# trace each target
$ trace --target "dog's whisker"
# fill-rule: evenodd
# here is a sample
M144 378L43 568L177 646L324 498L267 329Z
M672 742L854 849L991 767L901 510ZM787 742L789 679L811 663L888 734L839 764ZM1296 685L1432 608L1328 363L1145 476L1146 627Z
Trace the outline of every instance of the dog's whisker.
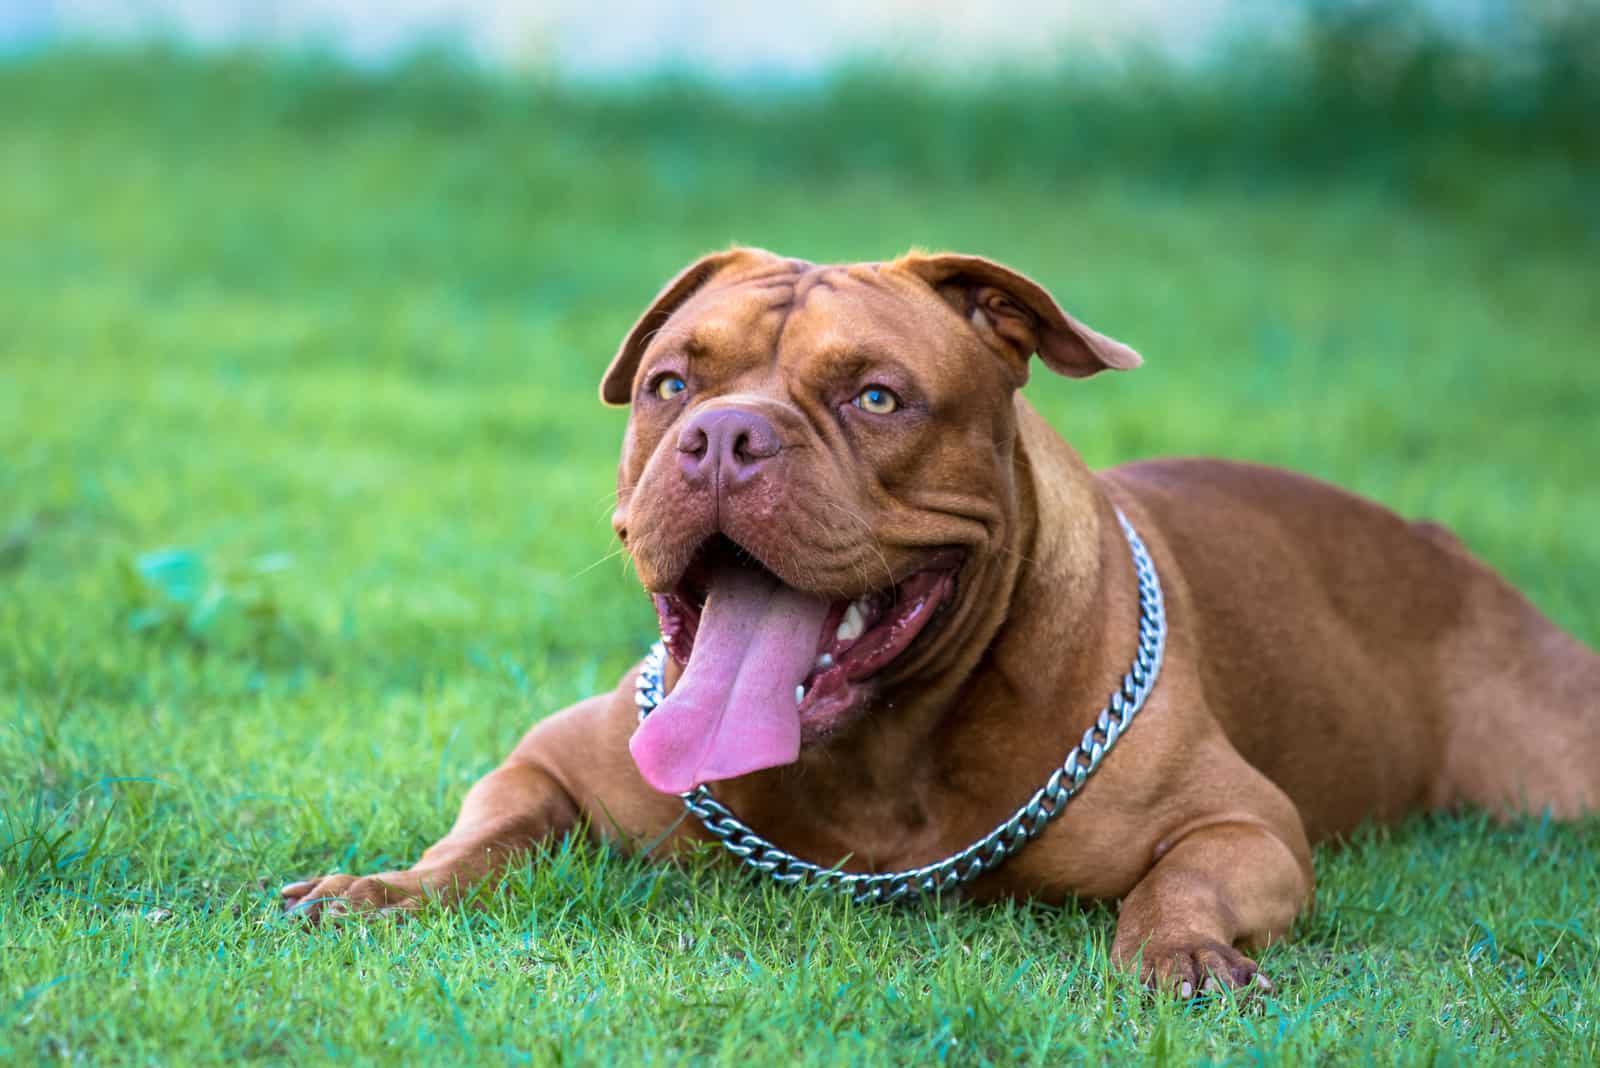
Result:
M613 559L626 555L626 546L619 546L570 575L566 576L567 581L571 581L581 577L589 572Z

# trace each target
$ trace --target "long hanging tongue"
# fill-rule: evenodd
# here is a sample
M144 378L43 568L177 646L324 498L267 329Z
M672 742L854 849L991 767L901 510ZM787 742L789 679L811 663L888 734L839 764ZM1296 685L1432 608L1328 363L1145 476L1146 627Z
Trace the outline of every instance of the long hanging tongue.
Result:
M756 567L725 566L712 575L689 661L672 693L635 730L629 748L646 782L663 793L684 793L701 784L795 762L799 755L800 729L795 692L815 662L818 635L829 606L827 600L792 590Z

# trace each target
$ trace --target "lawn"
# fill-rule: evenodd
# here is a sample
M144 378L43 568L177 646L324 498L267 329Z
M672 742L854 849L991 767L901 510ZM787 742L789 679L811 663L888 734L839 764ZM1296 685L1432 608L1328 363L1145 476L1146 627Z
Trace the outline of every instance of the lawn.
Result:
M539 717L611 684L652 638L653 614L609 537L610 496L625 413L600 407L595 386L619 339L663 280L698 253L739 240L818 260L887 258L915 245L985 253L1042 279L1072 312L1145 353L1141 371L1071 383L1039 374L1027 393L1095 466L1163 454L1218 454L1295 467L1448 524L1585 642L1600 644L1600 313L1593 159L1544 143L1521 153L1445 133L1414 151L1363 134L1325 166L1259 130L1217 145L1199 118L1170 146L1146 126L1097 157L1091 115L1025 122L1016 144L991 130L982 107L946 114L935 91L855 80L827 100L753 107L673 82L624 93L501 86L429 63L370 79L322 63L70 52L0 64L0 807L0 1060L178 1064L265 1061L725 1064L1322 1063L1600 1062L1600 824L1494 826L1471 814L1422 818L1317 852L1318 908L1264 958L1278 991L1249 1001L1155 999L1107 965L1111 906L869 909L756 885L713 857L669 871L587 848L539 856L480 908L306 930L277 916L276 886L319 870L376 870L411 858L446 827L463 792Z

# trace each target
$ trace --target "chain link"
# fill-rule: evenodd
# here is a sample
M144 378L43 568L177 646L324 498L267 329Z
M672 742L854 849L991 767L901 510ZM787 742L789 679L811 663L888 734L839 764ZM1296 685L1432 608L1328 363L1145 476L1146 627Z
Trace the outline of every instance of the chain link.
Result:
M951 890L995 869L1055 821L1127 729L1155 686L1163 659L1167 630L1163 596L1155 566L1137 532L1119 509L1117 516L1128 542L1136 572L1140 602L1139 641L1136 656L1121 685L1078 744L1032 797L993 830L957 853L933 863L897 872L852 873L813 864L785 851L760 836L713 796L705 784L681 795L687 810L701 821L707 831L747 865L781 883L809 890L828 889L848 893L859 902L888 902ZM664 700L665 646L659 641L653 645L636 680L636 700L641 721Z

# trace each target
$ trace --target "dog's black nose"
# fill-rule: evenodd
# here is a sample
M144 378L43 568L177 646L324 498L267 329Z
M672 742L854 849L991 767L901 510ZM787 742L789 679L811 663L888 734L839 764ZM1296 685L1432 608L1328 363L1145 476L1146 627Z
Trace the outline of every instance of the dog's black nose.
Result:
M680 468L691 485L712 481L721 486L736 486L747 482L761 471L765 461L779 452L782 446L777 431L766 417L748 408L716 407L703 410L693 416L680 432L677 444Z

